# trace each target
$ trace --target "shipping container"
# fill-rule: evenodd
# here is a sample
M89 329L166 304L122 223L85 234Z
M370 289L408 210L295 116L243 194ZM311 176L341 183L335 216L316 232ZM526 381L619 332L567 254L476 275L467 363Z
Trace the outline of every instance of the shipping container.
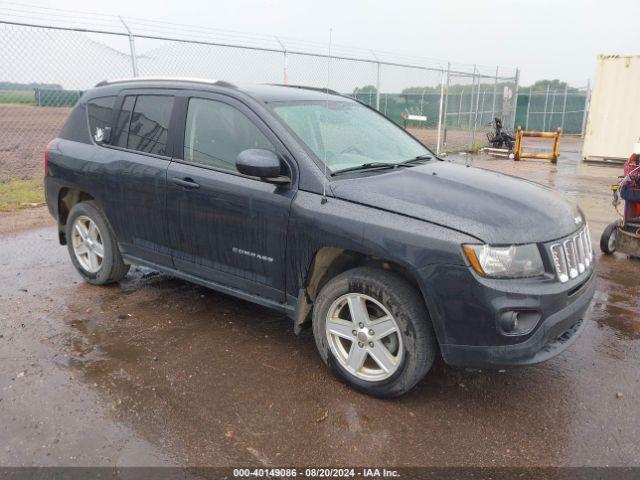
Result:
M590 101L582 154L583 159L591 161L625 161L631 153L640 136L640 55L600 55L597 60L594 84Z

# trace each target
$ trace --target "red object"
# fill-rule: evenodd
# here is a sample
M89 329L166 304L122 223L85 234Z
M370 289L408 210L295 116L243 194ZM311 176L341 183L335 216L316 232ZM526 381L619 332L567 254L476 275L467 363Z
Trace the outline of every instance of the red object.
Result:
M626 201L626 213L625 215L627 219L635 219L640 217L640 202L634 201Z
M640 198L640 169L638 168L640 165L640 155L633 153L626 162L624 167L625 183L622 187L624 192L623 195L626 201L625 212L625 220L634 219L640 217L640 201L637 199Z
M626 176L633 170L639 166L638 159L638 154L633 153L625 163L624 171L624 175Z

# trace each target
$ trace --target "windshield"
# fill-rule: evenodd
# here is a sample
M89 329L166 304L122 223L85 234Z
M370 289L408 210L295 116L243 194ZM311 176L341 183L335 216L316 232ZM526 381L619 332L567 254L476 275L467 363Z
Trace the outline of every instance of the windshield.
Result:
M358 103L350 101L328 101L328 109L326 101L296 101L292 102L276 102L271 105L275 112L294 132L318 158L322 162L326 160L327 168L333 172L374 163L402 163L420 156L431 155L429 150L390 121L373 111Z

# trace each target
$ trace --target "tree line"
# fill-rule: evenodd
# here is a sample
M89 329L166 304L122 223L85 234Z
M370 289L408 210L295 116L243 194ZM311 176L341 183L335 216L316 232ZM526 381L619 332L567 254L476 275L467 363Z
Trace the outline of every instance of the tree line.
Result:
M0 81L0 90L22 91L23 90L45 89L58 90L62 90L63 88L60 84L46 83L39 83L35 82L29 83L20 83L4 81Z
M550 91L564 91L566 87L569 92L575 92L579 90L558 79L545 79L539 80L528 86L521 85L520 90L546 91L548 87ZM434 86L415 86L404 88L400 93L404 95L440 94L440 85ZM470 91L471 84L452 84L447 87L448 93L455 94ZM375 95L378 89L373 85L366 85L362 87L356 87L353 92L354 95L363 95L370 94ZM496 84L490 81L479 84L486 88L492 88L495 84L499 92L506 86L513 89L513 82L499 82Z

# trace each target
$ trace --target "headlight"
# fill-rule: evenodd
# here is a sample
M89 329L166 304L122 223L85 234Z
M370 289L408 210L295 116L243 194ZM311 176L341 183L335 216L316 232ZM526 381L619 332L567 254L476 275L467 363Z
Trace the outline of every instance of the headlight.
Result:
M503 247L485 245L463 245L463 249L469 261L475 270L480 274L487 277L508 278L517 278L537 276L544 274L544 266L537 245L533 244Z

